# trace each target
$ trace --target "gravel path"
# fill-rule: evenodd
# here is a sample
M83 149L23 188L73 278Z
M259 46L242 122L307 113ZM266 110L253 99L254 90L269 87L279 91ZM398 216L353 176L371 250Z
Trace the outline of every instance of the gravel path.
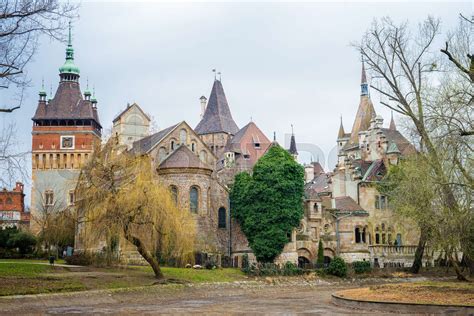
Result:
M65 314L192 314L198 313L207 315L220 314L281 314L346 315L350 314L363 315L383 315L379 312L349 309L335 306L331 302L331 293L338 290L357 287L353 284L329 284L313 282L302 284L270 284L262 282L238 282L223 284L179 285L163 285L124 291L101 291L77 293L69 293L49 295L32 295L24 297L10 298L0 298L0 314L4 315L31 314L47 314L52 315Z

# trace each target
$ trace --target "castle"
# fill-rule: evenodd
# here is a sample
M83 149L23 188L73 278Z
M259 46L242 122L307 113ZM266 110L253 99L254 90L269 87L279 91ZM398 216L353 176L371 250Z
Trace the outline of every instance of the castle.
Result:
M294 231L282 254L277 258L277 262L291 261L303 266L315 261L319 240L323 242L326 262L338 254L348 261L367 260L379 265L407 265L411 260L418 235L409 223L395 219L386 198L378 193L375 185L384 175L391 164L396 164L404 156L414 152L414 148L396 128L393 117L389 128L383 128L383 119L376 115L369 95L365 69L362 69L362 77L360 103L351 133L345 133L342 123L337 137L338 151L338 164L332 172L325 172L318 162L306 166L305 213L299 228ZM168 186L178 205L193 214L198 230L196 245L199 252L215 256L224 265L241 266L243 254L248 254L250 261L255 259L236 221L230 215L229 186L237 173L244 171L250 172L255 164L273 144L253 121L240 128L234 120L221 81L215 78L209 98L201 96L201 120L194 129L185 120L150 134L150 117L136 104L129 105L114 118L112 132L122 146L132 153L150 156L155 179ZM81 167L101 140L102 127L99 120L97 101L87 89L82 95L79 84L79 69L75 63L70 30L65 64L59 69L61 81L54 97L47 101L45 90L40 91L37 109L33 118L32 167L33 184L31 198L32 230L37 232L38 226L33 222L46 210L73 207L75 202L74 189ZM133 257L132 247L121 243L120 248L124 259ZM295 136L292 135L289 151L296 159L298 155ZM81 249L81 241L76 239L76 249Z

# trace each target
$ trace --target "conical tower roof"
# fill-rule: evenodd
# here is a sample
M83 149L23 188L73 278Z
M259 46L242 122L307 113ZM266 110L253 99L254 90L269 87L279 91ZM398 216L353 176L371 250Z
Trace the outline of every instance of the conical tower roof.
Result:
M224 132L233 135L237 133L239 129L232 117L231 113L224 91L222 84L220 80L215 79L205 112L204 113L203 117L195 129L197 134L207 134Z
M368 90L367 78L365 70L364 63L362 63L361 88L361 92L360 101L358 109L351 132L350 139L346 146L346 148L352 145L358 144L359 132L368 130L370 126L370 121L375 115L375 110L372 102L369 95Z
M340 126L338 134L338 139L344 138L345 137L345 133L342 120L342 115L341 117Z

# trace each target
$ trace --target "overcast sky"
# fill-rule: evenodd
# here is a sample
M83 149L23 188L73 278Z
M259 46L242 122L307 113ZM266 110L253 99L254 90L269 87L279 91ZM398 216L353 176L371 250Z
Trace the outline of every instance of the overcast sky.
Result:
M91 87L95 85L101 122L104 128L110 128L113 117L129 103L135 102L155 118L160 129L184 120L194 127L198 123L200 111L199 96L209 96L213 80L212 68L222 72L222 81L235 122L241 127L252 119L271 140L274 130L281 145L285 143L285 134L290 133L292 123L298 142L317 144L326 157L334 147L341 114L346 130L350 130L358 106L360 90L360 56L349 44L359 40L374 18L390 15L397 22L408 20L413 26L431 14L442 19L443 33L457 24L460 11L470 16L472 9L471 2L457 3L428 2L418 3L259 3L134 3L130 1L118 3L102 2L84 2L80 9L80 19L74 22L73 37L75 60L81 71L81 86L84 91L87 77ZM58 68L64 62L65 44L43 39L37 55L28 68L28 76L33 80L21 109L11 114L0 114L0 123L5 124L12 119L16 121L20 140L25 149L31 148L31 120L37 105L37 94L43 77L49 94L50 83L54 92L58 84ZM385 118L385 124L389 124L390 112L378 103L379 98L372 90L372 98L377 112ZM302 154L302 160L310 160L309 155ZM334 167L334 161L329 161L330 170Z

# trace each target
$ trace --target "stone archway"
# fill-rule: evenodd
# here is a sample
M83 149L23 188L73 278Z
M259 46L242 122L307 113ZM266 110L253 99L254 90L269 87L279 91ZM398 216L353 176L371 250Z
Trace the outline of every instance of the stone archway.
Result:
M330 248L324 248L324 266L327 267L332 260L334 258L335 254L334 250Z
M313 257L311 252L306 248L301 248L297 250L298 256L298 267L303 268L307 267L311 264L311 260Z

